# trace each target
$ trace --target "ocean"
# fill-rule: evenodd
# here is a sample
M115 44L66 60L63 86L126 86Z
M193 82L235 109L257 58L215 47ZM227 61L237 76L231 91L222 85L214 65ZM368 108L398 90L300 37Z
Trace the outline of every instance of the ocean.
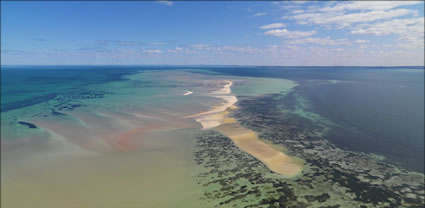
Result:
M299 107L306 111L310 111L332 123L332 129L328 133L327 138L340 147L348 150L368 152L386 157L388 161L409 169L423 173L424 167L424 67L257 67L246 70L242 67L211 69L214 71L226 74L260 77L278 77L296 81L299 85L295 90L294 94L302 97L293 103L292 109ZM305 102L301 107L300 99ZM297 99L291 97L287 99Z
M278 67L256 66L2 66L1 79L2 207L138 207L216 207L241 207L258 203L258 207L267 205L269 197L277 197L282 201L281 196L264 194L267 189L290 187L284 194L292 193L296 198L285 198L289 203L306 203L310 206L342 203L335 192L327 202L309 200L314 194L301 194L304 182L295 182L328 174L338 178L327 178L323 181L336 181L356 195L344 205L376 204L390 195L396 199L385 203L423 203L423 193L404 191L394 186L406 187L406 184L390 183L396 176L409 178L411 174L419 175L410 189L423 188L424 158L424 67ZM359 182L373 185L375 179L386 185L384 195L369 199L362 198ZM363 161L375 161L373 166L357 165L359 170L366 167L363 178L356 178L359 174L344 165L352 160ZM331 162L315 161L326 151L338 154ZM325 168L319 171L316 167L337 164L343 169L335 173ZM285 162L294 170L289 175L274 166ZM348 185L336 179L343 176L358 181ZM241 143L241 133L253 135L248 138L253 143ZM230 193L224 185L233 178L235 182ZM246 197L234 196L236 188L248 193ZM280 159L269 160L268 154L280 154ZM326 182L318 182L312 190L319 190ZM203 112L210 112L207 117L195 117ZM231 82L229 91L220 88ZM323 149L314 149L314 144ZM259 145L261 150L254 148Z

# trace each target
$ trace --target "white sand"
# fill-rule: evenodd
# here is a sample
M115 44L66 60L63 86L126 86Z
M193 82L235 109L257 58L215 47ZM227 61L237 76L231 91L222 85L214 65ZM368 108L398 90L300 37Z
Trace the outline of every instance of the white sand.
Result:
M219 98L223 100L224 101L220 105L214 106L211 110L204 112L184 117L187 118L195 117L195 120L201 124L203 128L201 129L209 129L214 128L222 124L224 117L225 116L220 113L224 112L238 101L236 97L237 96L229 95L231 92L232 81L225 80L226 84L223 87L223 88L213 92L209 94L213 97Z
M233 83L232 81L227 80L223 82L227 83L223 86L223 88L221 89L213 92L210 94L230 94L231 92L231 87Z
M183 95L186 96L194 93L191 91L185 91Z

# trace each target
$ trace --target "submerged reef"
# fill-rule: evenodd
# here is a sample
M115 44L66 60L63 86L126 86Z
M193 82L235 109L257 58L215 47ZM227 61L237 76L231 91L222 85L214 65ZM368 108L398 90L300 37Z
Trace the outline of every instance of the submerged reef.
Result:
M299 117L285 110L288 102L287 97L279 94L257 97L238 97L238 109L232 112L232 117L237 118L241 125L256 131L261 139L281 149L287 154L302 158L305 162L305 166L301 175L295 178L288 179L269 170L258 160L236 147L229 138L213 130L204 131L198 135L194 158L197 164L203 168L197 178L198 183L204 187L204 200L216 207L319 207L323 208L352 207L368 208L375 207L424 207L424 175L403 170L382 161L370 154L354 152L343 150L330 143L326 139L326 134L317 134L318 130L311 121Z
M19 121L17 122L20 124L26 126L29 128L36 128L38 127L34 124L29 122Z

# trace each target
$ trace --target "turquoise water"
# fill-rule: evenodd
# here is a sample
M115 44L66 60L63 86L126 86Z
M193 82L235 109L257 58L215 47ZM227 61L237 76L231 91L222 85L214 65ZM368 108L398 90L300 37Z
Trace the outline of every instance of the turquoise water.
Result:
M240 191L230 191L220 185L215 187L224 198L212 198L210 185L204 188L201 184L233 183L234 177L245 177L239 190L254 189L261 183L267 188L256 190L265 193L277 192L263 197L273 197L277 193L295 197L288 201L294 202L308 190L319 193L325 187L332 187L331 199L325 203L338 201L341 194L332 184L350 184L346 191L361 196L370 194L360 191L365 187L356 178L363 171L370 172L375 182L391 189L382 200L398 191L397 178L417 189L424 175L408 173L404 169L423 173L424 135L424 69L419 67L397 67L377 68L355 67L254 67L134 66L130 67L112 66L39 66L35 67L3 67L1 73L1 110L2 184L2 204L8 207L73 207L72 200L98 207L142 206L147 207L213 207ZM263 165L231 144L226 138L208 131L200 131L200 125L191 119L184 119L185 116L203 112L223 101L208 94L218 89L217 81L233 80L232 94L238 97L236 114L242 125L249 125L267 141L291 154L304 154L305 164L304 175L289 181L269 172ZM245 198L237 196L238 201L268 204L253 192ZM300 192L295 196L287 186L287 182ZM372 199L379 201L381 196L371 189ZM266 178L271 177L281 184L277 187ZM381 160L396 165L400 170L387 165ZM386 181L380 181L381 174L386 174ZM348 163L346 172L338 172ZM194 93L188 96L183 95L187 90ZM321 160L321 156L327 158L331 163ZM255 119L243 120L245 115ZM289 144L288 148L281 147L282 143ZM216 170L227 170L217 175ZM371 179L359 178L369 183ZM379 166L373 158L379 158ZM342 200L350 204L353 200ZM325 168L315 173L317 168ZM331 176L324 180L322 176Z
M72 110L76 108L81 108L91 102L91 107L103 99L120 99L119 93L128 95L137 91L138 96L151 96L162 92L166 88L180 88L179 83L165 82L159 85L148 79L130 80L127 75L132 75L145 70L177 70L183 68L201 74L210 76L227 75L243 77L264 77L275 78L266 80L254 79L250 81L249 86L263 86L261 87L238 87L236 83L234 92L240 96L269 93L278 93L281 85L278 78L293 80L289 85L297 86L292 100L303 98L303 102L293 102L293 111L298 114L303 111L310 115L320 116L333 124L332 128L324 124L320 124L324 129L330 128L328 139L342 148L357 151L369 152L381 155L401 166L423 173L424 125L424 70L420 67L378 67L374 68L360 67L287 67L184 67L180 66L158 67L137 66L131 67L98 66L94 67L88 66L35 67L2 67L2 97L1 101L2 121L2 126L12 122L15 126L18 118L4 117L9 115L8 111L17 110L43 103L49 105L40 105L32 110L43 108L53 114L62 110ZM153 103L144 100L144 104L154 106L159 104L150 99ZM178 100L171 98L172 102L178 102Z
M239 96L267 93L277 93L281 84L277 78L293 80L289 85L297 85L295 94L304 100L303 102L294 102L293 110L298 113L303 109L311 115L321 116L336 124L329 133L328 139L342 148L351 150L369 152L382 155L402 166L418 171L423 173L424 125L424 70L420 67L330 67L194 67L184 67L180 66L158 67L138 66L130 67L98 66L94 67L88 66L51 66L45 67L36 66L32 67L2 67L2 90L1 109L3 118L4 112L36 105L42 103L53 103L43 107L52 113L84 107L84 102L96 102L108 95L117 94L122 89L124 94L131 94L131 89L137 89L138 96L142 95L147 96L159 93L166 88L178 87L178 83L166 82L159 86L150 79L130 80L127 76L146 70L176 70L184 68L200 74L208 74L208 76L227 75L246 77L269 77L276 78L267 80L255 79L251 80L249 85L262 87L245 87L239 88L235 85L235 91ZM99 85L115 83L107 87ZM2 125L9 121L2 119Z
M215 88L202 86L204 82L213 85L216 80L198 74L174 70L162 70L139 67L73 67L24 68L2 69L2 107L1 118L2 190L2 207L75 207L75 202L81 203L85 207L120 207L124 204L129 207L209 207L201 204L201 188L193 178L198 169L193 160L194 136L199 130L194 119L184 119L185 116L208 110L212 106L218 103L222 100L204 95ZM188 90L195 92L190 96L182 95ZM168 200L159 200L166 195Z

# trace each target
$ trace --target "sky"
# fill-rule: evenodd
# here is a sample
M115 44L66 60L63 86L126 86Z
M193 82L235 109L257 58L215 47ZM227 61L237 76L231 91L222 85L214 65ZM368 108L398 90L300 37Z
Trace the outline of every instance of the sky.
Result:
M293 66L391 66L424 65L424 2L406 1L346 1L342 2L328 1L267 1L263 2L255 1L144 1L122 2L101 1L81 2L70 1L42 2L7 2L1 1L1 65L8 65L182 65L270 65Z

